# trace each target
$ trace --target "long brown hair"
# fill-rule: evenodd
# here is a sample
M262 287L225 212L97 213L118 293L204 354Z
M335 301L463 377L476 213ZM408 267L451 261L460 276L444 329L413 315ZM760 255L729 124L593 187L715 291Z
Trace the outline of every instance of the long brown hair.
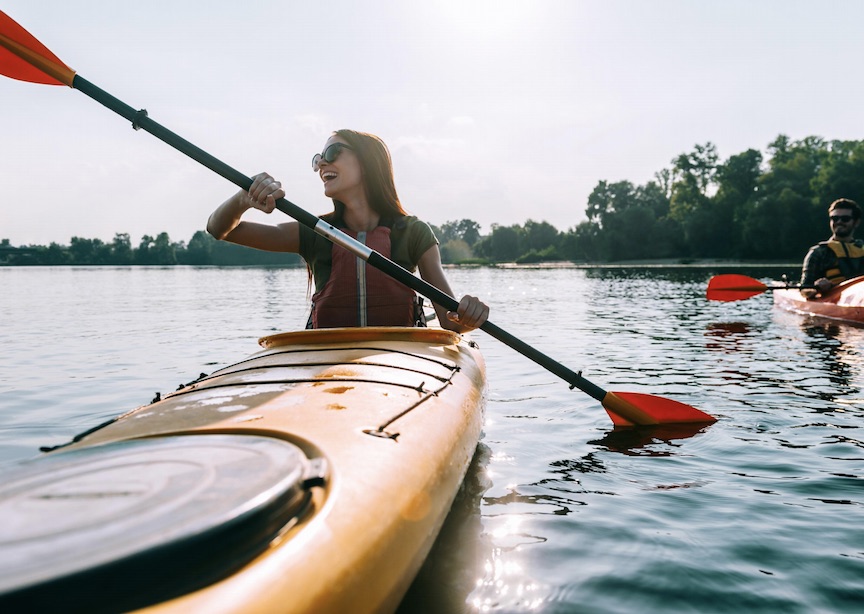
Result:
M331 133L345 141L357 157L360 165L366 197L370 207L383 218L394 219L407 215L400 202L395 186L391 157L388 149L380 138L372 134L346 129L340 129ZM341 219L344 213L344 204L333 198L335 216Z
M359 161L367 201L372 209L384 219L392 221L407 215L401 204L396 190L390 153L384 142L375 135L348 129L339 129L331 134L340 137L349 145ZM324 220L331 223L344 219L345 204L333 198L334 212L319 216ZM307 300L311 297L313 277L311 268L307 262Z

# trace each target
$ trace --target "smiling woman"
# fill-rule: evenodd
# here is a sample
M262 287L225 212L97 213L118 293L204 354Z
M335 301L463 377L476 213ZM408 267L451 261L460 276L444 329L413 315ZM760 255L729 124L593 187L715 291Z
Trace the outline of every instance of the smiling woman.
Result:
M268 214L274 211L278 200L285 196L281 183L265 172L256 176L248 190L240 190L212 213L206 228L215 238L262 250L298 253L304 258L315 286L308 328L383 326L425 326L422 303L413 290L388 274L371 267L328 237L295 221L271 225L240 220L247 211L256 209ZM348 130L339 130L331 134L322 151L313 155L312 168L323 183L325 196L332 199L334 210L321 218L323 222L394 262L407 272L418 271L422 278L448 295L452 294L443 270L437 241L429 226L403 209L396 191L389 151L381 139L371 134ZM488 307L475 297L465 295L455 311L433 302L441 326L461 333L480 327L488 317Z
M240 217L252 206L266 212L276 207L301 223L307 237L304 258L310 263L307 253L317 259L315 241L331 251L327 276L338 280L340 270L347 289L352 279L345 273L357 272L355 293L334 296L333 320L324 326L405 326L405 294L386 290L380 293L386 301L378 311L384 322L365 321L367 290L365 274L367 263L394 280L432 300L442 326L459 333L479 328L602 403L616 425L652 425L670 423L710 423L717 419L685 404L642 393L614 393L601 388L487 320L489 308L475 297L466 295L459 302L451 296L434 237L426 224L405 216L396 194L389 152L381 140L373 135L349 130L334 131L324 149L335 143L344 143L351 147L342 165L334 156L333 172L322 170L324 155L318 160L319 174L333 198L334 211L329 220L316 217L285 199L281 184L263 172L253 180L149 118L145 110L136 110L75 73L71 86L130 121L136 129L141 128L240 187L240 191L216 210L208 223L208 231L220 238L226 238L240 227ZM292 223L274 227L246 223L235 238L251 246L266 249L270 246L286 251L304 252L299 228ZM416 263L423 280L364 242L369 228L382 248L393 248L390 235L393 229L404 233L402 248ZM0 25L7 37L17 41L28 33L10 19ZM349 257L339 266L332 257L332 249L341 247L357 257L354 263ZM334 224L340 216L353 219L354 229L346 224L344 232ZM28 57L0 38L0 43L24 60ZM418 305L415 325L424 326L422 305ZM387 220L395 220L391 229L386 224ZM333 244L321 243L321 237ZM348 315L356 307L356 314Z

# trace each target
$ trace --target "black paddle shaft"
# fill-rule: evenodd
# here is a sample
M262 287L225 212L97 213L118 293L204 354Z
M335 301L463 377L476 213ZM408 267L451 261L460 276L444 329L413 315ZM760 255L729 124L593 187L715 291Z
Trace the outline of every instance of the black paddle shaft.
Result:
M71 86L130 121L135 129L143 129L149 133L243 189L248 190L254 182L251 178L231 167L148 117L146 110L137 110L76 74ZM452 312L458 308L458 301L379 253L369 248L333 226L285 199L280 197L275 204L278 209L312 230L357 255L373 266ZM563 365L487 320L480 328L487 333L533 361L570 384L571 388L576 387L602 402L607 392Z

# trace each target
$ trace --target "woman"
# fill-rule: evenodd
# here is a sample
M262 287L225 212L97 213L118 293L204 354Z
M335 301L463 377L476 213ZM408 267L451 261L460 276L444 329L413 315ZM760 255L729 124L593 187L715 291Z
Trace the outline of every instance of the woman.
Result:
M296 221L270 225L241 221L242 214L252 207L271 214L277 200L286 195L280 183L266 173L256 175L248 192L242 190L227 200L211 214L206 230L216 238L263 250L299 253L305 260L315 284L310 324L314 328L342 326L411 326L417 324L419 311L414 291L380 271ZM443 271L437 240L428 225L405 212L396 192L389 152L381 139L370 134L349 130L337 130L327 140L323 152L313 157L313 169L324 183L324 194L333 200L335 210L322 218L411 272L418 270L423 279L448 294L453 295ZM457 311L450 312L435 303L435 310L442 327L461 333L480 327L488 317L489 308L476 297L465 295L460 301Z

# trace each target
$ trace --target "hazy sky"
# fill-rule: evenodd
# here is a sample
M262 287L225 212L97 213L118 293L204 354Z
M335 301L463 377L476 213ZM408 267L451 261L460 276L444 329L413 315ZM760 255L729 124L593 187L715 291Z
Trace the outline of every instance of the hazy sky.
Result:
M352 128L379 134L391 148L400 196L407 210L434 224L465 218L476 220L487 233L491 225L546 221L564 231L583 221L587 196L600 180L646 183L674 157L710 140L724 159L750 148L763 150L776 136L864 139L863 1L779 0L374 0L168 0L4 0L1 8L85 78L249 176L264 169L283 180L289 200L318 215L331 209L309 162L335 128ZM0 79L0 236L15 245L68 243L71 236L111 240L116 232L129 232L135 245L142 235L167 231L173 240L186 240L205 225L208 214L235 190L234 186L75 90Z

